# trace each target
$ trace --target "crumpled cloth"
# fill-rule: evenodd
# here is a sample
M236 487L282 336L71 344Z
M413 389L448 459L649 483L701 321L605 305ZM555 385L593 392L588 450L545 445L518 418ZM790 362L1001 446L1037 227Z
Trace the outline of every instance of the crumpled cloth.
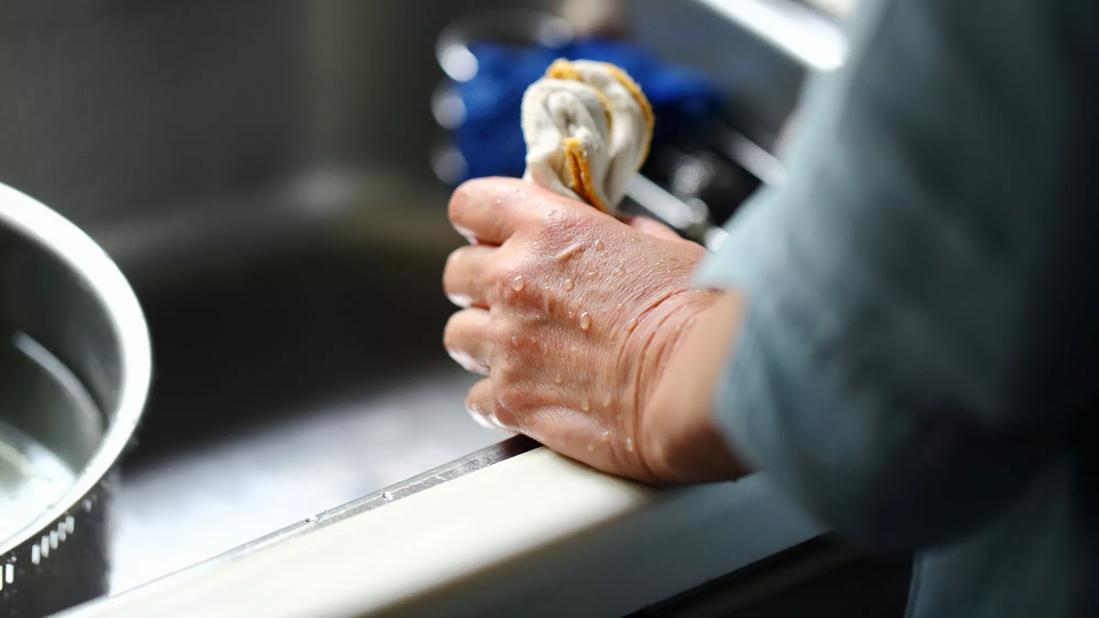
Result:
M624 194L627 182L640 168L648 153L653 133L654 117L651 105L640 88L627 73L613 64L584 60L569 61L560 58L548 68L544 77L531 85L524 94L521 110L521 125L527 149L525 178L564 196L584 201L604 212L614 213Z
M465 163L464 170L453 181L486 176L521 177L525 170L526 147L520 123L522 97L527 86L543 76L547 68L558 58L595 60L612 63L626 71L642 88L659 120L654 129L654 150L661 141L671 141L697 132L709 135L709 128L717 118L725 98L720 88L702 73L692 68L667 62L650 50L631 42L598 38L583 38L557 47L536 44L519 46L487 41L472 42L468 48L477 60L478 70L472 80L451 83L462 103L463 113L460 124L450 130L450 139Z

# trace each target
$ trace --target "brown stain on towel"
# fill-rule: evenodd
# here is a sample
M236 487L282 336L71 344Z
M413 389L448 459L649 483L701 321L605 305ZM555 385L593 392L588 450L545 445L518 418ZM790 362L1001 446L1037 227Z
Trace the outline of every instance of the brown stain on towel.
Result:
M582 199L603 212L609 212L606 206L597 195L591 176L587 150L579 138L569 137L561 141L565 154L565 160L569 175L568 183L570 189Z

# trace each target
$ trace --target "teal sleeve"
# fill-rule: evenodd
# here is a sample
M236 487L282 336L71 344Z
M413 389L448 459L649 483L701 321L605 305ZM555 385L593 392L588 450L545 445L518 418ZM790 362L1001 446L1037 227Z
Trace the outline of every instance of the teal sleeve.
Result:
M733 444L799 498L828 525L879 543L910 548L947 541L974 528L1010 501L1054 447L1070 437L1084 402L1095 398L1099 252L1092 237L1099 228L1099 193L1096 189L1096 28L1099 3L1046 1L866 0L853 24L851 56L838 73L817 79L808 92L804 130L792 154L788 183L756 196L729 225L730 240L699 269L699 283L741 291L749 310L718 390L715 414Z

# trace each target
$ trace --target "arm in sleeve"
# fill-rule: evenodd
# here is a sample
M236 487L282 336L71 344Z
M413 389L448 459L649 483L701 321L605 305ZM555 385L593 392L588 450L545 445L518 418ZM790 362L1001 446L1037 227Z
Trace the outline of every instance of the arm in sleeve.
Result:
M850 60L842 70L815 83L809 93L807 126L793 153L788 184L759 194L730 224L730 240L700 269L700 283L739 290L748 303L748 315L716 396L715 415L734 447L802 500L825 524L881 544L908 548L947 541L975 527L1007 503L1073 427L1084 400L1095 395L1099 253L1088 238L1099 228L1099 193L1090 167L1096 160L1095 96L1096 54L1087 44L1098 13L1091 3L1032 0L989 2L867 0L855 23Z

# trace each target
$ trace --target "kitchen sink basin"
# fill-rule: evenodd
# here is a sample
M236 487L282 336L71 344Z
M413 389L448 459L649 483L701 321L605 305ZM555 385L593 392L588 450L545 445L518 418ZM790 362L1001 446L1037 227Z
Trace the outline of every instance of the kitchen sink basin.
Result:
M100 238L128 270L144 303L155 342L157 371L147 419L125 464L117 502L113 582L121 589L200 560L504 438L471 422L461 405L472 378L451 363L440 346L442 326L451 310L439 290L440 266L448 250L461 241L445 222L446 188L398 171L366 178L326 178L249 199L237 197L181 206L179 226L163 239L134 219L101 231ZM150 244L172 257L153 260Z
M430 92L442 75L433 58L434 38L446 23L486 3L363 2L108 2L74 4L16 1L0 10L0 179L44 201L88 231L122 267L147 313L154 348L155 376L145 421L123 463L114 509L113 590L127 589L504 438L471 422L462 407L471 378L450 362L439 342L450 308L439 287L445 254L463 242L444 219L448 190L430 171L427 152L439 133L429 112Z

